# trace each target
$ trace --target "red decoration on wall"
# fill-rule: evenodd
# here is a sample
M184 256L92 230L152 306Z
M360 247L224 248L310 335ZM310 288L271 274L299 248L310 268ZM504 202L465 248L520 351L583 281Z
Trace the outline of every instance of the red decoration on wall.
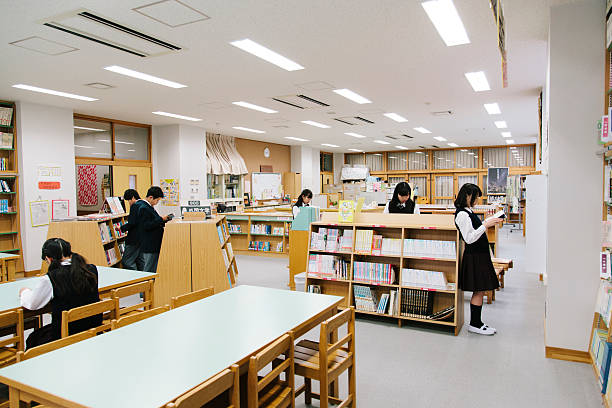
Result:
M77 168L77 191L79 204L85 206L93 206L98 204L98 194L96 182L97 178L96 173L96 165L79 165Z
M41 190L55 190L60 189L60 182L38 182L38 188Z

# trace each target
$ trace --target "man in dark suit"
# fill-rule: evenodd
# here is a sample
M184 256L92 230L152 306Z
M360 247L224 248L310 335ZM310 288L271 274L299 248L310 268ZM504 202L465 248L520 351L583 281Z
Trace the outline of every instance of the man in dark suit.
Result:
M144 259L144 271L151 272L156 272L163 235L165 223L171 219L168 215L161 217L157 212L154 207L164 196L163 192L159 186L152 186L149 190L142 206L139 211L140 222L142 227L140 231L140 249Z
M130 210L127 222L128 223L121 226L121 231L128 233L125 243L125 247L122 258L122 264L125 269L144 271L144 259L140 249L140 237L139 235L141 228L139 220L139 210L143 205L147 205L145 201L141 199L137 191L133 189L127 189L124 193L124 201L130 204Z

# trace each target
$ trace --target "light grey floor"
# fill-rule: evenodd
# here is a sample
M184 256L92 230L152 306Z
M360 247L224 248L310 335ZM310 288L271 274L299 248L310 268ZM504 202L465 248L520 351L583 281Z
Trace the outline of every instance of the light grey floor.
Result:
M591 365L546 359L544 355L544 289L537 276L523 272L524 240L520 232L510 232L507 226L501 232L498 256L514 259L514 268L507 276L505 289L497 293L497 301L483 307L483 321L499 330L497 335L489 337L468 333L465 326L458 337L435 330L407 327L398 328L397 324L359 318L356 325L357 369L357 400L360 407L539 407L601 407L601 397ZM287 289L288 274L287 259L247 256L237 256L239 272L238 283ZM469 296L465 298L466 321L469 321ZM303 396L298 398L297 407L305 407ZM318 334L312 331L307 337L316 339ZM339 385L345 390L346 380Z

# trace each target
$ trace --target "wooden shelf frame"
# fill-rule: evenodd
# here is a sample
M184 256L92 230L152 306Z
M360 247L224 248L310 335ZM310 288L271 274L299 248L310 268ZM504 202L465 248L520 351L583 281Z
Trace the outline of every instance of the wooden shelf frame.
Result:
M233 237L233 249L235 253L257 256L282 257L287 257L289 254L289 235L292 219L292 215L288 213L267 212L257 213L243 212L245 213L230 213L226 214L228 224L237 224L242 226L242 232L229 232ZM283 234L251 233L251 227L256 224L264 224L283 228ZM252 241L270 241L270 251L261 251L249 249L249 243ZM276 252L273 247L282 240L283 252Z

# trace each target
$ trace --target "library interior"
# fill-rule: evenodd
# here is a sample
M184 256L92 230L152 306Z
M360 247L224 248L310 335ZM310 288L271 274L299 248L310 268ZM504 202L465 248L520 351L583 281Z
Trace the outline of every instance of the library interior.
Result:
M612 0L245 0L67 0L51 2L2 0L1 4L0 163L0 408L41 407L383 407L612 407Z

